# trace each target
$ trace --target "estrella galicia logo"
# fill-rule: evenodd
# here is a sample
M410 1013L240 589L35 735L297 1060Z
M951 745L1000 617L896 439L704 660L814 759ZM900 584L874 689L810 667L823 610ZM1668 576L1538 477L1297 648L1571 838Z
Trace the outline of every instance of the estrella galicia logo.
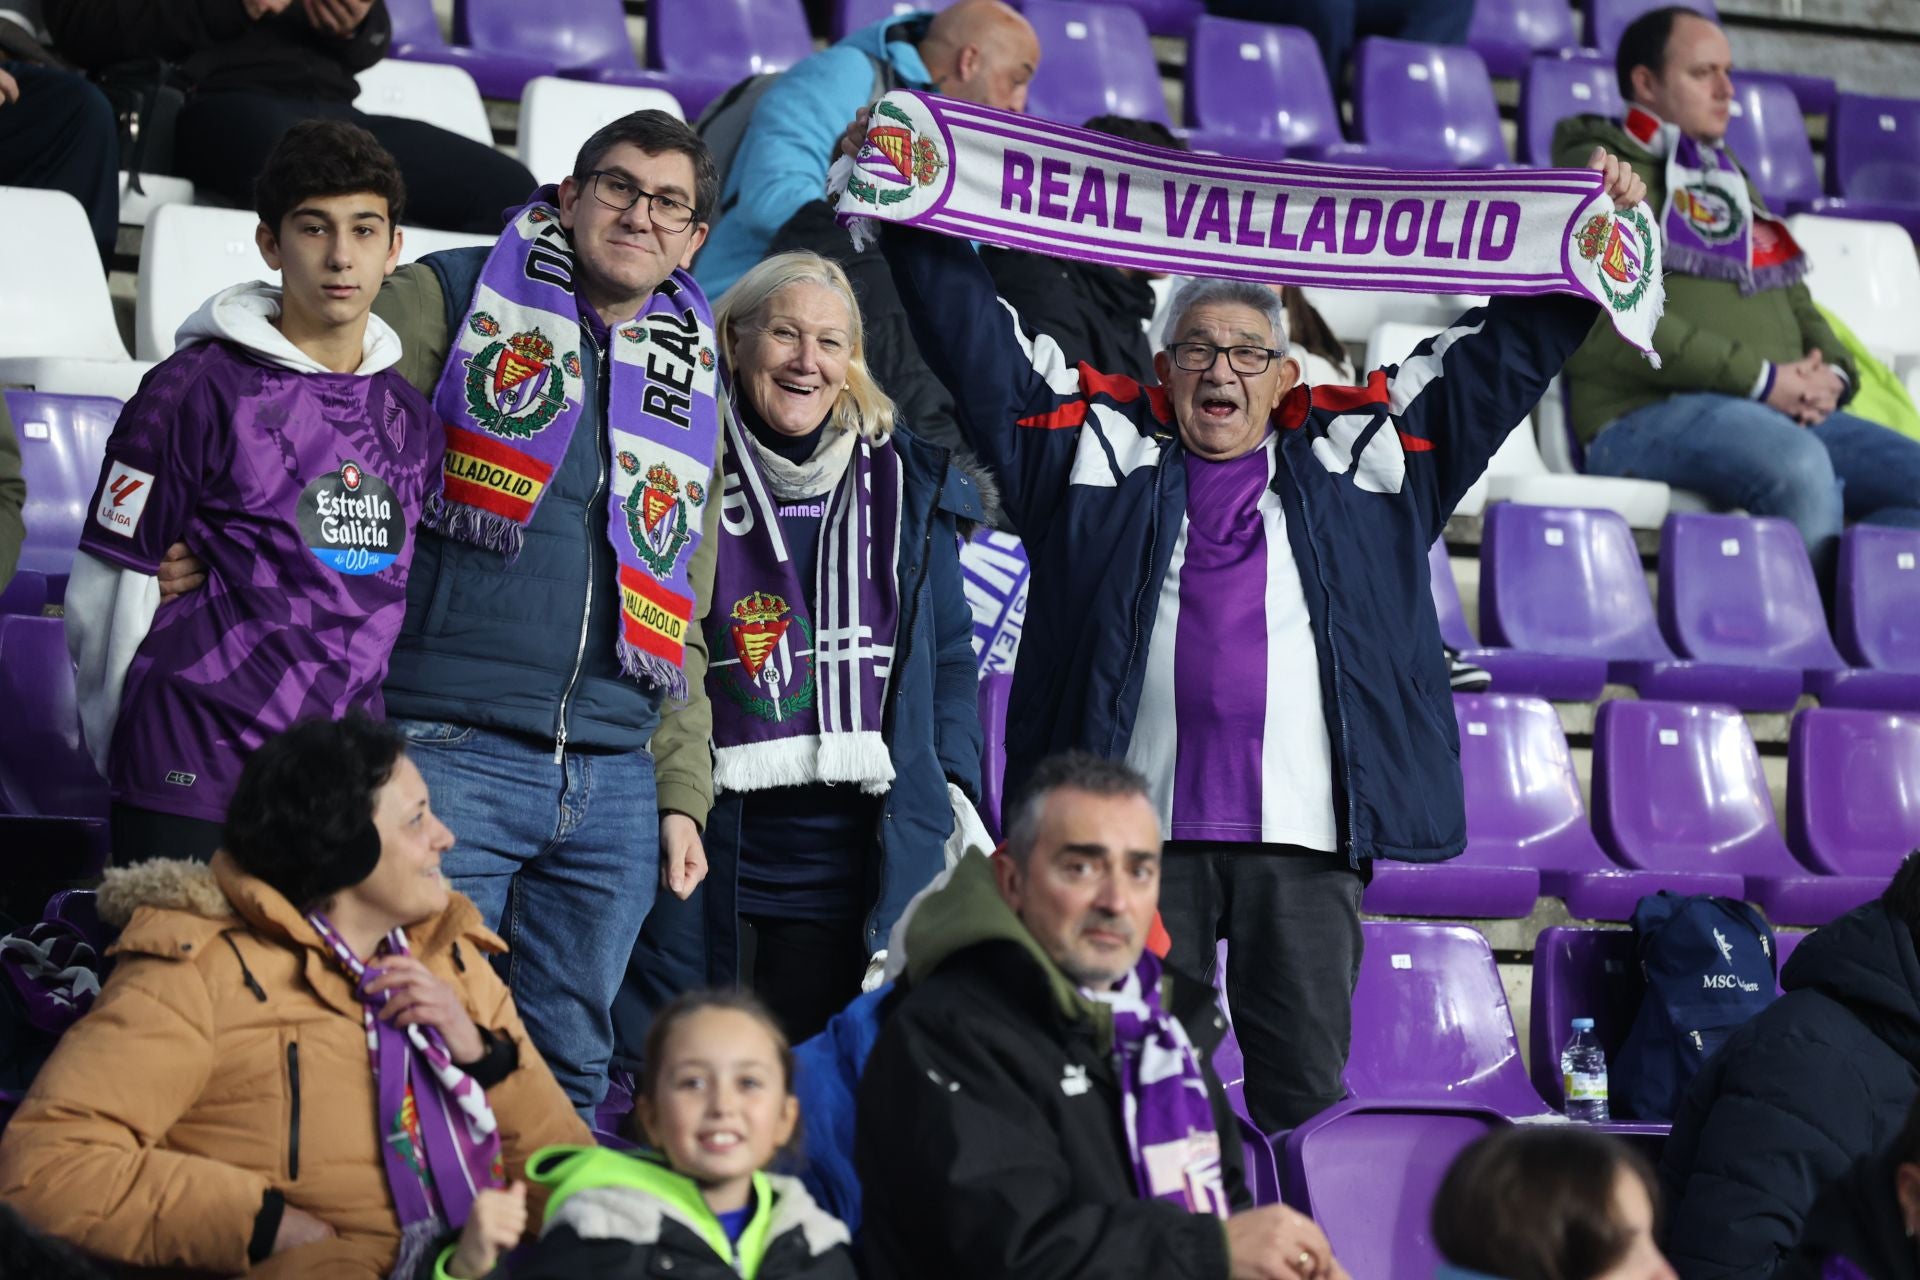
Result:
M388 568L404 548L407 530L398 499L388 483L366 471L355 461L346 461L338 471L321 476L306 487L298 502L298 525L305 544L324 565L342 574L371 575Z

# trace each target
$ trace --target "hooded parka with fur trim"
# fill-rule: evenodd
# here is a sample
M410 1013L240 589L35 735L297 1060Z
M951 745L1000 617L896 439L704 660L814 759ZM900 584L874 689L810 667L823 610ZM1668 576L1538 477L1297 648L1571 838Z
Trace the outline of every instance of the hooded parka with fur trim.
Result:
M0 1197L35 1224L104 1257L135 1264L258 1276L384 1277L394 1260L400 1234L377 1139L376 1098L361 1010L349 979L292 903L219 853L210 866L164 860L111 871L99 897L103 919L125 928L112 950L118 963L94 1009L67 1032L0 1141ZM518 1066L489 1089L510 1178L541 1146L592 1140L529 1039L507 989L486 959L505 948L466 898L455 893L444 912L407 930L414 956L457 991L476 1024L518 1047ZM334 1227L338 1237L269 1258L249 1271L257 1223L269 1192Z

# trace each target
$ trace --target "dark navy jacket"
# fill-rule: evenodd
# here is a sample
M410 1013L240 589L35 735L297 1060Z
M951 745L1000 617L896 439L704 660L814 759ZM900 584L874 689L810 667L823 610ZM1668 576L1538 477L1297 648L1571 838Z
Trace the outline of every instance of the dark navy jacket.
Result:
M1281 444L1275 481L1316 638L1342 850L1355 862L1376 857L1428 862L1455 856L1465 845L1465 821L1457 733L1427 570L1427 552L1456 503L1594 324L1594 303L1553 295L1500 301L1469 312L1399 365L1375 371L1362 387L1296 388L1274 412ZM889 225L881 240L928 361L954 394L961 430L997 475L1007 510L1033 564L1028 614L1011 694L1006 745L1009 798L1044 755L1075 747L1123 757L1134 731L1156 606L1186 505L1185 452L1164 390L1064 362L1052 340L1025 341L1016 317L995 298L990 276L965 242Z

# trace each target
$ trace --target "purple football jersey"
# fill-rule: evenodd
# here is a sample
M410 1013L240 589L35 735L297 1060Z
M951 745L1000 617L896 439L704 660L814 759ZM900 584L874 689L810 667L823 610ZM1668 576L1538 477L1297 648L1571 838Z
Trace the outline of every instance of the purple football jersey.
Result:
M293 372L258 359L236 344L208 342L181 351L155 368L123 411L112 434L81 549L111 564L153 574L170 544L184 539L209 569L206 587L162 603L127 675L109 756L108 780L117 801L213 822L222 820L246 755L267 738L306 716L337 717L355 708L381 716L380 687L405 610L405 585L423 505L440 484L443 431L425 399L393 369L369 375Z

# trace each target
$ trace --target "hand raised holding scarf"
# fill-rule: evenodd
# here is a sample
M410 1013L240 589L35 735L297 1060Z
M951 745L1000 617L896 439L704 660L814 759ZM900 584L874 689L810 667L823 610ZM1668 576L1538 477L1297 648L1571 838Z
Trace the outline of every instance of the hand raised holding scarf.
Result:
M365 984L367 996L387 995L386 1002L376 1017L397 1029L413 1026L431 1027L439 1032L454 1065L467 1066L483 1058L486 1047L478 1029L453 988L412 956L392 954L382 957L371 969L379 975Z

